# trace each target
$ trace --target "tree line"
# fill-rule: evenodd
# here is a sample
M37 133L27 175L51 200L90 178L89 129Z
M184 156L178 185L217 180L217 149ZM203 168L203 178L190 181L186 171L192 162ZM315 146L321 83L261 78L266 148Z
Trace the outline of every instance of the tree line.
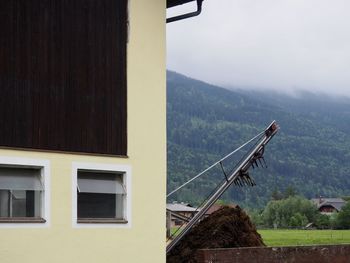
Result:
M271 201L269 201L265 208L259 210L255 209L248 210L251 219L258 228L304 228L310 224L310 227L321 229L350 229L350 202L348 201L342 208L340 212L329 215L321 214L318 210L316 205L309 200L302 196L294 193L296 192L289 192L282 196L274 194Z

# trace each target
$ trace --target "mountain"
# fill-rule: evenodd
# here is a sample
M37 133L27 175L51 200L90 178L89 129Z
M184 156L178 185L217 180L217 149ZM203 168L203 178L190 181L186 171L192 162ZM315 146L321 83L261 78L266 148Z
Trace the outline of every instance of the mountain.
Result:
M268 169L254 169L251 174L258 186L241 188L233 186L222 198L250 207L262 207L269 201L273 192L277 190L282 192L289 187L308 198L317 196L334 197L350 194L350 114L350 98L336 98L304 92L294 97L273 92L230 90L222 88L183 76L174 72L167 71L167 117L168 155L168 193L263 130L272 120L276 120L281 128L279 132L267 146L265 157L268 165ZM221 169L217 166L211 174L206 174L173 195L170 199L198 204L207 196L224 177ZM224 165L227 171L233 168L234 160Z

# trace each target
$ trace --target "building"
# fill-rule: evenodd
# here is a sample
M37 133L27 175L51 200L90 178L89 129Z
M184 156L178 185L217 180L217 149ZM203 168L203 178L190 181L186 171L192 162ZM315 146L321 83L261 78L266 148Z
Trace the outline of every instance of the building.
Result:
M169 203L166 205L167 209L167 211L171 212L170 222L170 226L169 227L181 226L187 223L196 213L200 211L200 208L196 208L191 206L188 204L181 202L182 203L172 202L174 203ZM221 205L223 204L215 203L209 209L204 215L205 217L210 215L225 206L226 207L235 208L236 206L235 204Z
M179 203L175 202L173 203L169 203L166 205L167 211L171 211L171 220L170 227L179 226L183 225L185 223L195 215L198 211L198 209L190 206L190 205L183 203Z
M341 198L325 198L322 197L318 198L311 199L311 200L317 207L320 212L320 213L329 215L336 212L339 212L346 203L346 201Z
M100 262L165 262L166 130L166 95L165 30L166 8L187 2L183 0L118 0L74 0L66 1L46 0L1 0L0 5L0 209L0 254L1 262Z

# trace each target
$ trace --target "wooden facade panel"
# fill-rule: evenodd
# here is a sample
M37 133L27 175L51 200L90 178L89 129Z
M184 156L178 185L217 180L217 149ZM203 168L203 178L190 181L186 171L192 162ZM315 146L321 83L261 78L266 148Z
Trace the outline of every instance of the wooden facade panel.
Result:
M0 146L79 152L126 155L127 151L126 110L126 49L127 27L127 0L1 0L0 6Z

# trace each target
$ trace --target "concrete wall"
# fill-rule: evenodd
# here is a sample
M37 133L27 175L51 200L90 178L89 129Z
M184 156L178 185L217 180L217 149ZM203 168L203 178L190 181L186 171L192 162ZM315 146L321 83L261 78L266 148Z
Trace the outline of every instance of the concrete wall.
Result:
M165 202L166 190L166 113L165 22L166 0L129 0L129 38L127 59L128 73L128 157L124 158L47 152L0 149L0 165L2 160L37 160L47 162L51 180L48 192L49 196L48 201L49 220L48 224L35 226L27 224L0 224L0 263L34 262L63 263L77 262L92 263L101 262L108 263L123 262L148 263L165 262L165 216L166 206ZM127 166L131 171L131 188L128 192L131 198L129 225L122 227L108 225L85 227L75 227L72 223L73 192L72 185L72 177L73 165L77 162L88 164Z
M329 245L327 246L306 246L290 247L246 248L220 249L199 250L197 254L197 259L198 263L350 263L350 245Z

